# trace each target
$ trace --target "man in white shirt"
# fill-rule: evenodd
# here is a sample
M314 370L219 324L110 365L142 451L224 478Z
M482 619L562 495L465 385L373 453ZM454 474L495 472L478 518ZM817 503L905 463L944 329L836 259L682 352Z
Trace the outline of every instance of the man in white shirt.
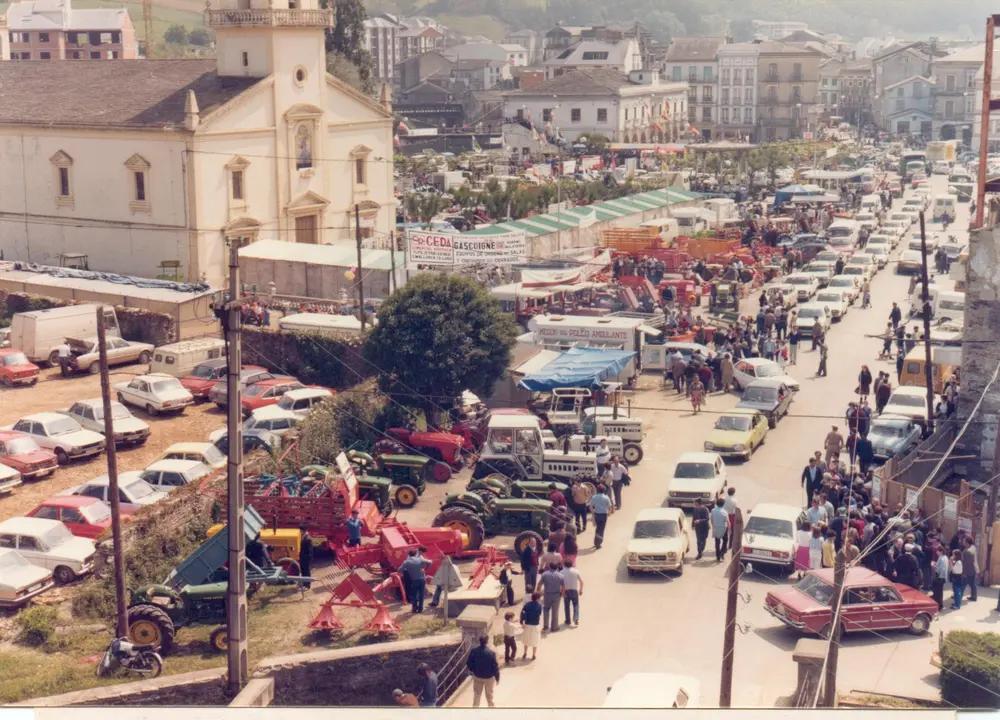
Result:
M623 484L623 478L626 474L626 469L617 456L611 457L611 463L608 467L608 471L612 476L612 488L615 510L621 510L621 496Z
M564 558L564 568L561 572L564 582L563 602L564 606L565 625L579 626L579 599L583 591L583 580L575 566L573 558ZM573 613L571 618L570 612L572 607Z
M62 377L68 377L71 373L72 369L70 363L72 356L71 350L69 346L64 340L57 348L58 358Z
M602 439L599 445L596 449L596 458L598 469L598 477L601 477L604 473L605 469L611 458L611 451L608 446L606 439Z
M735 497L735 487L729 487L727 491L727 495L725 499L723 507L728 516L729 536L729 545L732 546L732 535L736 511L738 506L737 500Z

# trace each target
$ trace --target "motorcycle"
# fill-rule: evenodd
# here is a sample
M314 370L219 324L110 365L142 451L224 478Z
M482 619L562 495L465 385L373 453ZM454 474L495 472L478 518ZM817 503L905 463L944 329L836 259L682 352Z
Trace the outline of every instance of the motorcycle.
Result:
M146 645L134 644L123 638L118 638L111 641L96 669L97 678L110 677L122 669L149 678L157 677L162 673L163 661L159 654L155 652L153 645Z

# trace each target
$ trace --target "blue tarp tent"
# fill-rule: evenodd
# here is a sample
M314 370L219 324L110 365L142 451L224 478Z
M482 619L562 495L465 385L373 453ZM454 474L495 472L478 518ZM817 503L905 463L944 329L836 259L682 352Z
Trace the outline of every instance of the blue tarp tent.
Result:
M818 186L812 185L793 184L778 189L775 194L775 207L779 206L795 197L815 195L824 195L824 190Z
M617 376L628 364L635 352L597 348L571 348L555 359L538 372L527 375L519 382L519 386L532 392L549 391L556 388L585 387L595 389L600 387L600 381Z

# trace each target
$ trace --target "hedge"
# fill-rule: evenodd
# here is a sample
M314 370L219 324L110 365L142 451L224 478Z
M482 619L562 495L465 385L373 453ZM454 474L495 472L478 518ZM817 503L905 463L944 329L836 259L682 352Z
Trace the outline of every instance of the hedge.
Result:
M362 353L363 339L359 336L347 334L336 337L314 332L285 331L243 326L242 361L245 365L259 365L279 373L286 373L294 375L307 384L316 384L335 389L344 389L362 382L374 374L374 368L364 360Z
M963 630L955 630L944 634L941 651L941 671L940 679L942 699L947 703L966 708L1000 708L1000 633L980 633Z

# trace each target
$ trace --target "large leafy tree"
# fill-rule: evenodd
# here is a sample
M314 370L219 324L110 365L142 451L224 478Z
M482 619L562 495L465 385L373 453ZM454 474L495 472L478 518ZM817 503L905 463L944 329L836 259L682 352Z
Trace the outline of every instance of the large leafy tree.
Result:
M399 395L408 404L429 407L446 403L427 401L432 396L457 397L466 389L485 397L491 394L494 385L503 375L510 361L512 347L519 332L514 320L484 288L468 277L446 274L425 274L412 279L388 298L378 311L378 323L369 335L364 356L381 370L379 384L387 393Z
M364 48L364 23L368 15L361 0L336 0L334 27L326 31L327 68L332 74L370 95L374 95L376 90L372 70L372 59L370 53ZM329 7L330 0L321 0L321 6L325 8Z

